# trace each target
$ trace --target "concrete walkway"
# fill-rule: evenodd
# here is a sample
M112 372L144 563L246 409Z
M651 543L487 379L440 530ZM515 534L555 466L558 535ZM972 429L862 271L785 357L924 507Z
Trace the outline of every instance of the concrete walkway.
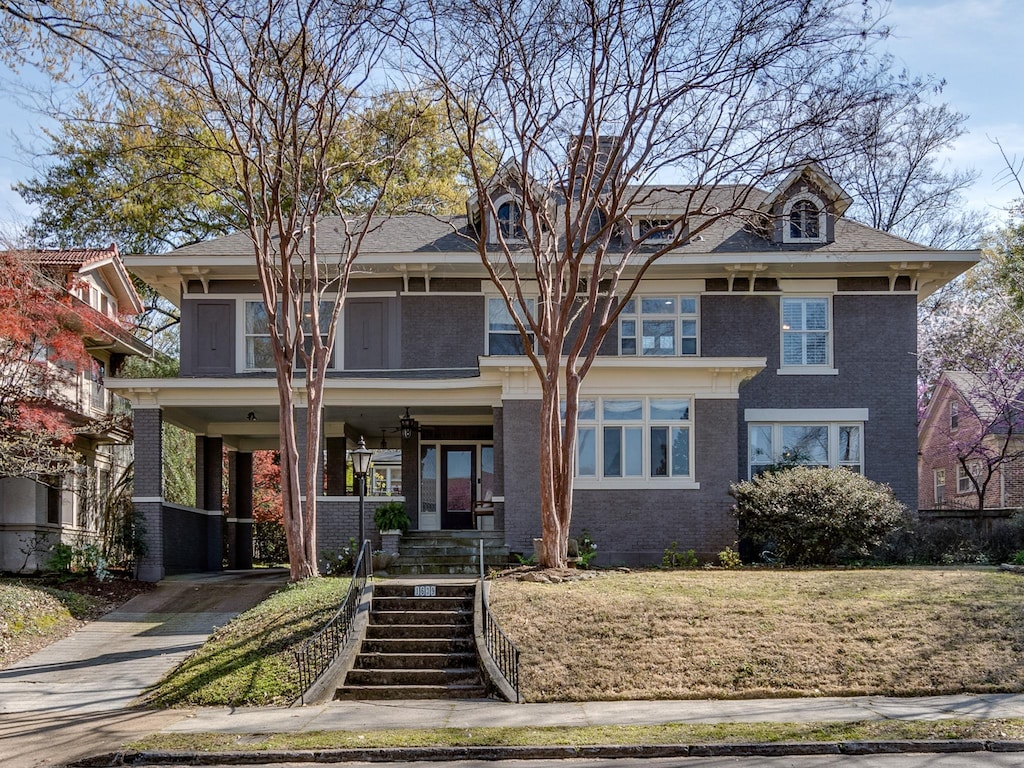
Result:
M262 570L173 577L161 582L153 591L138 596L72 635L0 671L0 766L48 766L114 747L131 735L156 731L184 716L183 712L147 712L127 709L141 694L201 644L219 626L259 602L287 581L286 570Z

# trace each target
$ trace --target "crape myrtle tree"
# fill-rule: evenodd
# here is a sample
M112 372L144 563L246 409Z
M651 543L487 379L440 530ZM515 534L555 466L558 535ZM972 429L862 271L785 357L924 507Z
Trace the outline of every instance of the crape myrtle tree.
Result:
M120 49L119 73L138 93L151 83L155 92L167 84L202 122L204 130L178 138L222 156L232 171L226 180L221 173L205 176L203 167L185 169L195 184L206 184L235 207L250 238L259 277L279 394L280 422L281 492L292 580L316 575L316 491L320 477L320 444L324 383L351 271L408 136L374 144L378 151L371 156L339 151L360 144L354 137L369 128L356 118L370 102L370 78L381 51L381 36L373 24L389 0L241 0L222 5L180 0L151 0L138 6L134 25L124 36L134 47ZM320 248L321 217L336 213L340 250L328 254ZM373 170L378 184L369 193L358 182ZM306 435L301 454L297 436L301 430Z
M470 162L479 220L471 237L522 338L524 350L538 377L541 395L540 443L541 564L550 567L564 566L572 511L578 404L582 384L624 306L652 264L669 252L685 254L684 244L723 218L753 211L757 185L771 187L805 155L822 132L835 128L879 97L894 81L872 54L872 40L885 34L866 3L837 0L753 0L707 4L696 0L480 1L423 0L409 17L404 53L412 49L424 77L443 86L461 148ZM647 232L633 232L631 210L648 204L672 212ZM518 198L512 219L500 224L490 190L501 185ZM478 165L475 158L485 140L496 147L497 175ZM821 150L836 158L851 149L838 140ZM688 187L667 186L667 179L682 180Z

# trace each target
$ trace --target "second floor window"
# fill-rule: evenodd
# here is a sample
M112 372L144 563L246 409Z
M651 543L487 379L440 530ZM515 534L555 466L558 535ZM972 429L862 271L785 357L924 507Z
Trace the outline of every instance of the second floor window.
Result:
M782 330L782 366L826 366L830 365L831 331L829 298L821 297L783 298L781 302Z
M934 490L934 503L939 506L945 502L945 488L946 480L945 469L934 469L934 480L933 484Z
M275 368L271 342L269 320L265 306L262 301L246 301L245 306L245 368L252 370L266 370ZM320 321L322 330L326 328L330 318L332 303L324 300L320 305ZM304 330L309 333L311 325L308 319L304 318L303 323ZM295 363L297 369L303 368L304 363L297 355ZM333 352L328 367L333 367L334 356ZM308 337L306 344L307 351L311 348ZM308 313L308 302L305 309Z
M522 219L522 210L519 204L512 199L501 204L497 210L497 215L498 227L504 239L520 239L524 237L524 229Z
M698 355L698 301L696 296L660 296L656 297L635 297L626 302L619 319L620 355L661 356Z
M788 226L790 240L816 240L820 238L820 211L813 201L804 199L796 202L790 210Z
M488 311L488 355L523 355L525 352L521 335L503 298L499 297L489 297L487 301ZM528 298L526 302L526 308L528 312L533 313L535 304L534 299Z

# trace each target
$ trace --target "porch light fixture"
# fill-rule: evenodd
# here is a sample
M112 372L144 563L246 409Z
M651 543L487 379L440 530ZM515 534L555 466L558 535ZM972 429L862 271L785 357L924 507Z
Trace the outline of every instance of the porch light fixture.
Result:
M410 416L409 408L406 407L404 416L400 417L400 426L399 428L403 439L408 439L412 437L413 433L418 432L417 424L414 418Z
M372 451L366 447L364 438L361 436L355 449L350 452L353 468L353 474L357 480L359 487L359 510L358 508L360 549L362 552L365 539L365 501L366 479L372 456ZM364 568L368 568L368 564L364 562Z

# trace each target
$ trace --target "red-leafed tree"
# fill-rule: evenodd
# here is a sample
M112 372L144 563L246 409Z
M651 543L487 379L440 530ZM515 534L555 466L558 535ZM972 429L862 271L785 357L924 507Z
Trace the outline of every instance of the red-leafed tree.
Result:
M74 462L74 427L68 417L72 411L75 380L92 362L82 340L83 327L89 321L66 288L52 282L39 272L22 253L4 250L0 255L0 477L26 477L44 481L67 470Z

